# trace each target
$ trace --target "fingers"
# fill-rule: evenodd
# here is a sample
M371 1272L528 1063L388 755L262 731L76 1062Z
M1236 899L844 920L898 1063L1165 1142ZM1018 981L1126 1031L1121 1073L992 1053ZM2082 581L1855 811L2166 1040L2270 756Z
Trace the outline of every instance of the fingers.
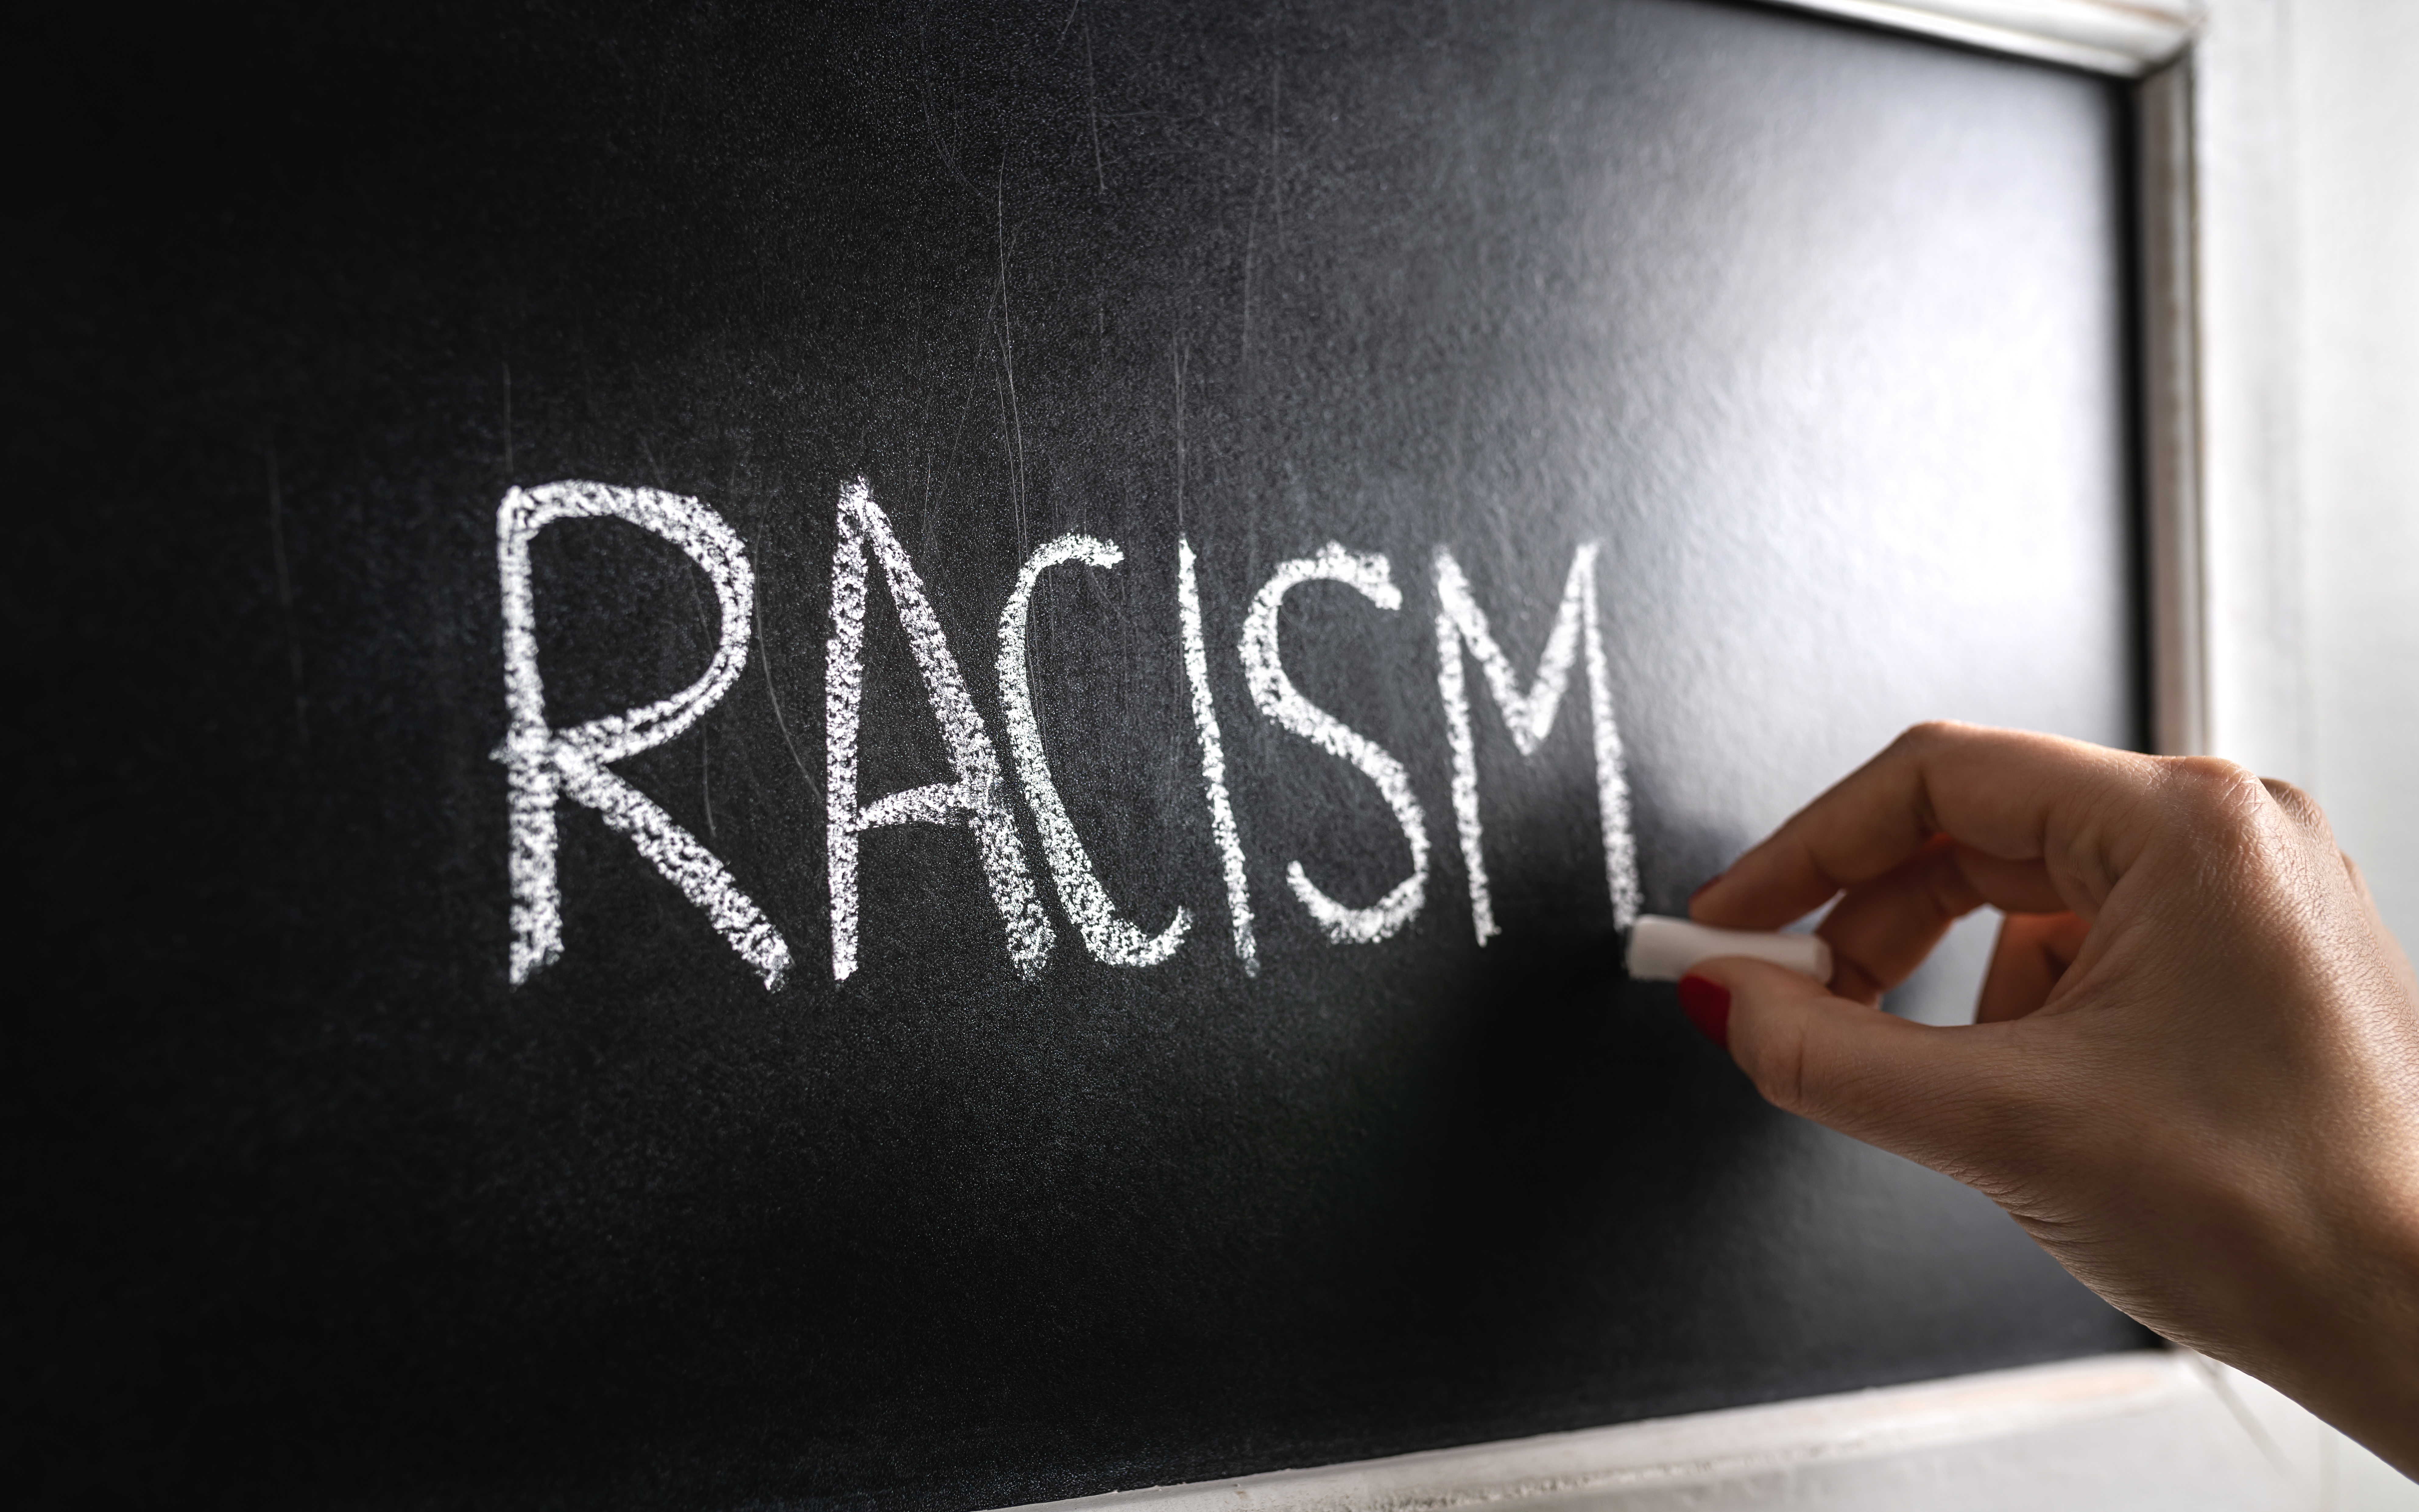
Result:
M1832 945L1836 964L1829 989L1839 995L1872 1006L1915 970L1956 920L1986 903L2012 912L2063 911L2063 906L2041 861L2007 861L1961 844L1946 836L1936 836L1917 854L1876 879L1850 888L1816 932Z
M2007 1022L2026 1016L2041 1008L2080 951L2090 925L2072 913L2011 913L2004 919L1979 999L1976 1016L1977 1024Z
M1727 1049L1769 1102L1839 1131L1957 1175L1974 1169L1973 1152L1986 1149L2006 1100L2006 1079L1993 1050L2000 1029L1942 1028L1916 1025L1831 995L1804 975L1761 961L1729 956L1699 964L1690 974L1728 992Z
M1938 723L1918 726L1802 810L1702 891L1690 910L1703 922L1725 927L1771 929L1801 916L1843 889L1878 878L1915 856L1938 834L2003 861L2042 861L2063 907L2088 917L2146 839L2149 810L2164 779L2157 760L2051 736Z

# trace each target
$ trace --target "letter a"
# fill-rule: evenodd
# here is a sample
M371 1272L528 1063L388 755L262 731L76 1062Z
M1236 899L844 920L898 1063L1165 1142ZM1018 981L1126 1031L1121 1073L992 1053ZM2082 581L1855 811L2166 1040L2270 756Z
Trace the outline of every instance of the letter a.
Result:
M974 835L988 887L1006 925L1009 953L1021 975L1031 979L1045 965L1055 938L1036 894L1004 785L995 748L967 689L915 569L862 477L843 487L839 503L831 607L832 633L826 643L827 835L834 979L844 981L856 969L859 837L868 829L914 822L966 825ZM896 793L860 809L856 798L869 545L880 563L955 772L957 779Z
M609 764L680 736L724 695L745 668L751 621L752 574L739 538L714 511L694 499L654 490L581 482L560 482L505 494L498 513L508 734L494 755L507 766L510 792L512 924L509 979L516 986L562 955L561 905L557 876L557 807L563 796L595 810L706 915L727 942L759 973L768 990L779 985L792 961L786 943L716 857L643 794L607 769ZM707 671L689 687L653 704L555 733L547 727L538 657L529 546L539 531L557 518L623 518L673 543L701 566L713 582L720 613L719 643Z

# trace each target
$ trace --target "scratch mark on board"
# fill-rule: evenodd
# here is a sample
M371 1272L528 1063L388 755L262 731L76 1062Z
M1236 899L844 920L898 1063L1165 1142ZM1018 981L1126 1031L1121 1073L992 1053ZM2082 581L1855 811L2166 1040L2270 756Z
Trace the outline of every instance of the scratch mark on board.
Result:
M1240 363L1247 368L1250 358L1257 222L1264 191L1270 198L1273 222L1277 192L1278 111L1281 66L1273 57L1271 62L1270 125L1268 147L1259 178L1256 180L1243 255L1243 284L1241 308Z
M990 292L990 301L978 328L979 334L974 359L978 368L969 378L965 397L962 404L960 423L954 435L946 475L951 479L955 478L958 458L962 451L965 428L970 420L972 401L979 387L979 365L987 355L991 338L991 319L997 303L998 290L995 285ZM945 486L940 501L946 503L948 494Z
M1009 292L1009 245L1005 231L1004 187L1007 155L1003 152L995 193L995 223L998 255L998 307L1000 318L1001 355L1005 392L1005 405L1010 438L1011 492L1020 557L1027 548L1027 505L1025 452L1013 367L1012 326Z
M1099 193L1105 196L1105 177L1100 133L1100 115L1098 109L1092 42L1088 18L1087 14L1084 18L1084 34L1086 53L1087 107Z
M271 544L281 614L286 637L298 745L302 751L308 751L307 701L304 689L302 654L294 612L291 579L282 520L282 493L277 458L273 443L265 444Z
M1184 493L1186 466L1184 390L1189 355L1179 335L1171 339L1171 364L1173 373L1175 399L1174 409L1176 455L1176 514L1179 534L1182 535L1185 529L1185 511Z
M796 767L819 804L824 799L823 788L805 761L789 726L771 667L773 658L763 623L763 602L760 594L753 603L755 641L758 645L766 649L760 660L767 688L768 698L778 729ZM758 547L764 560L770 560L768 540ZM761 509L758 513L760 534L763 533Z
M920 92L928 127L937 154L952 177L970 191L978 192L962 170L955 155L943 136L933 108L930 56L925 25L919 22L918 38L919 59L921 63Z
M718 838L711 793L710 727L701 723L698 730L699 738L701 795L709 839ZM711 642L716 636L716 625L704 609L694 575L685 574L696 616L702 631Z

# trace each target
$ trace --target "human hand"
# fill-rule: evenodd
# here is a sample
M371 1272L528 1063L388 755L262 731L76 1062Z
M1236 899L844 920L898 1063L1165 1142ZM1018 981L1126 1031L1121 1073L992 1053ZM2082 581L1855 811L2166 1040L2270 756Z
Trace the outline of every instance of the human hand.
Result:
M2419 1478L2419 984L2316 804L2299 791L2211 758L2152 758L2042 735L1933 723L1915 728L1751 849L1691 900L1691 918L1720 928L1773 929L1839 897L1820 929L1837 962L1829 989L1779 966L1734 957L1702 963L1682 984L1683 1004L1776 1104L1964 1180L1994 1198L2077 1278L2155 1332L2269 1381L2410 1474ZM2008 914L1971 1026L1927 1027L1874 1011L1961 916L1987 903Z

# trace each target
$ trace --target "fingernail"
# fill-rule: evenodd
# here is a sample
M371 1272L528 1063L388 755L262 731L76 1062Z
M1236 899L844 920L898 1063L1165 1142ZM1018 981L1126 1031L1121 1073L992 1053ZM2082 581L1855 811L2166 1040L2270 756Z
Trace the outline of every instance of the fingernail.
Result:
M1678 983L1678 996L1683 1010L1694 1026L1718 1048L1727 1051L1727 1029L1731 1005L1731 994L1728 988L1709 979L1692 974L1684 976Z
M1695 901L1722 879L1726 872L1718 872L1701 884L1691 893L1688 898L1688 903L1693 904Z

